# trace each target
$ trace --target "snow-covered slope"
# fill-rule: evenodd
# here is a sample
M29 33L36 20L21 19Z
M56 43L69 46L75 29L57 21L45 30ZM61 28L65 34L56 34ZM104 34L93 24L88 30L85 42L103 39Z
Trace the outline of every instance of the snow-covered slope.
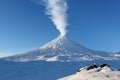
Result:
M64 78L58 79L59 80L120 80L120 71L115 70L117 71L113 71L108 67L107 66L103 68L98 67L100 68L97 68L89 70L85 70L85 69L80 72L79 72L75 74Z
M55 39L46 44L38 49L33 51L30 51L30 52L19 55L3 58L4 60L17 61L24 61L22 62L29 61L37 60L50 61L58 61L62 62L77 61L88 61L97 59L112 60L120 60L120 56L116 56L114 53L114 55L111 53L106 52L102 51L97 51L86 48L80 45L64 36L60 36Z

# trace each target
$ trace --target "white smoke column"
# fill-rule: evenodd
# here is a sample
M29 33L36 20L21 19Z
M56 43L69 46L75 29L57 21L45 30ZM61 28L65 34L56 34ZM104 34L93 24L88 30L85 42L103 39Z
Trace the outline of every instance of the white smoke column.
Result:
M67 24L68 26L67 21L67 13L66 15L67 7L67 2L66 4L65 0L44 0L46 4L47 13L46 11L47 15L50 15L50 18L53 22L56 27L60 32L62 36L65 36L67 31L66 30Z

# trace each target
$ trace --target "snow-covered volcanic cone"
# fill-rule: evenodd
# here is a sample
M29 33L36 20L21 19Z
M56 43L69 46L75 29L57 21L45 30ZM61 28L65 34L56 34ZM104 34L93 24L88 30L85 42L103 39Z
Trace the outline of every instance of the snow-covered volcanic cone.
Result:
M76 72L77 68L84 66L87 64L94 62L101 63L109 63L109 64L118 68L120 67L119 61L120 59L120 54L118 53L110 53L101 51L97 51L91 50L80 45L64 36L60 36L55 39L51 41L43 46L33 51L28 52L20 55L18 55L7 57L0 59L0 80L56 80L69 75L74 74L77 76L77 75L79 76L79 74L76 74L75 74ZM74 79L70 76L70 78L66 80L77 80L76 78ZM83 75L90 74L86 72L82 74ZM94 76L95 73L93 71L93 73L94 74L89 76ZM99 80L104 80L100 78ZM89 79L91 80L93 78ZM117 77L117 74L116 75Z
M17 62L21 61L25 62L26 61L41 60L46 61L58 61L62 62L77 61L88 61L97 59L112 60L119 60L120 58L120 57L116 56L111 53L106 52L102 51L97 51L86 48L67 38L66 36L60 36L55 39L51 41L43 46L36 50L32 51L19 55L17 55L9 57L7 57L2 59L13 61L19 61Z

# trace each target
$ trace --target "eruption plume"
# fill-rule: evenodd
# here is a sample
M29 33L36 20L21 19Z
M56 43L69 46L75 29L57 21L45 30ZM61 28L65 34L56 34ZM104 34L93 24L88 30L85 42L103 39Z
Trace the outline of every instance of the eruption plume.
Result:
M67 19L67 13L66 15L67 7L67 2L66 4L65 0L44 0L46 6L47 12L46 10L46 14L50 16L50 18L56 27L59 31L61 35L61 36L65 36L67 32L66 30L67 24L68 26Z

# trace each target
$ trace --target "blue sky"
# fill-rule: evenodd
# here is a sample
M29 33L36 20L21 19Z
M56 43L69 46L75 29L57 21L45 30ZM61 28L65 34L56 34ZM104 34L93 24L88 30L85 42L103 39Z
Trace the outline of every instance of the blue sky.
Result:
M45 7L41 5L39 5L34 2L30 0L0 0L0 55L4 55L15 54L23 53L28 51L36 49L53 39L57 37L59 35L59 31L56 28L52 22L45 13ZM68 31L67 36L68 37L80 44L86 47L94 50L107 51L120 51L120 0L67 0L68 6L68 12L67 10L68 17L68 21L69 25L67 28Z

